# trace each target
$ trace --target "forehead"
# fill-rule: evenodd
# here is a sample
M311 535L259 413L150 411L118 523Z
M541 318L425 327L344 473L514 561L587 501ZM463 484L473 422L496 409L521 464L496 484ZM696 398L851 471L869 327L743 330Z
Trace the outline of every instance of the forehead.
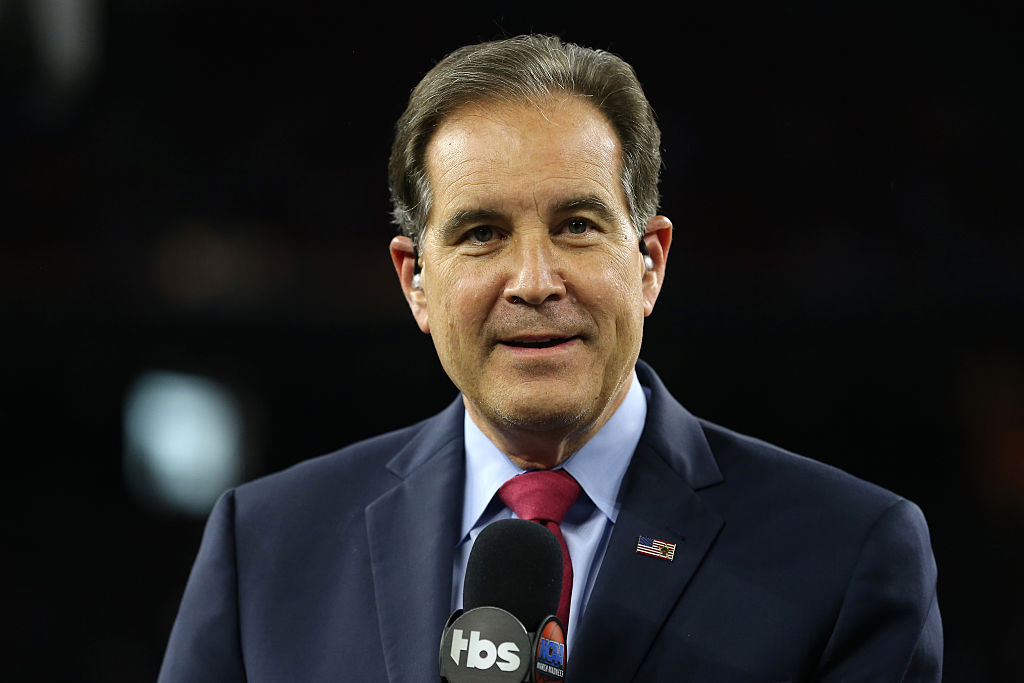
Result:
M627 212L621 182L621 148L617 135L600 111L581 96L566 95L525 102L487 101L465 105L448 116L439 127L425 151L433 198L428 227L452 212L484 206L507 212L530 209L543 213L545 206L557 204L570 196L596 196L620 211Z

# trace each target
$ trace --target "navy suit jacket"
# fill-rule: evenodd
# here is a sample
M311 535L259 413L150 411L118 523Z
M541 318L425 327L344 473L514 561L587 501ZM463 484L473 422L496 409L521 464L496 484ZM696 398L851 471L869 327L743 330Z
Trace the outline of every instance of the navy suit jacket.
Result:
M936 595L936 571L924 517L913 503L838 470L697 419L676 402L650 368L640 362L637 376L650 391L646 425L620 491L621 510L568 660L569 682L650 680L729 682L794 681L940 681L942 633ZM160 682L369 681L438 682L439 639L450 609L453 556L459 534L464 472L462 397L440 414L419 424L369 440L226 492L212 512L172 632L160 675ZM641 534L678 544L673 562L635 552Z

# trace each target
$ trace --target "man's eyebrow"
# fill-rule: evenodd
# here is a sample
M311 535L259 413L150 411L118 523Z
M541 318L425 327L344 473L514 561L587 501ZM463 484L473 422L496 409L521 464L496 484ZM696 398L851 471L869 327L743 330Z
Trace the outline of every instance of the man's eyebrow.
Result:
M457 211L445 220L438 228L440 239L445 242L452 238L454 234L471 225L503 219L505 215L497 210L482 208L462 209Z
M554 205L553 210L554 214L565 214L583 211L595 214L603 221L607 223L613 223L620 219L614 210L604 201L599 197L595 195L586 195L571 198L561 201Z

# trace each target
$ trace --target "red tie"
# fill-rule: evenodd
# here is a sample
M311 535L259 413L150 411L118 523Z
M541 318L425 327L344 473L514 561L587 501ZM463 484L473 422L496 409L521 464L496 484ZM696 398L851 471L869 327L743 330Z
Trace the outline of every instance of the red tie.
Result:
M563 576L561 593L557 616L567 631L573 576L572 565L568 549L560 528L561 521L580 493L580 485L569 473L560 469L531 471L515 476L504 483L498 490L498 497L521 519L534 521L542 524L554 533L562 549L563 559Z

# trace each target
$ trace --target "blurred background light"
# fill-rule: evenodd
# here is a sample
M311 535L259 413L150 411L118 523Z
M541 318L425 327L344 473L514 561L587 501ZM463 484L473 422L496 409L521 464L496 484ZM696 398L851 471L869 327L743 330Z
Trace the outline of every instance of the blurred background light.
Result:
M26 7L29 31L33 38L35 59L40 68L42 90L39 94L45 97L41 103L50 114L69 114L65 109L95 78L102 55L103 35L103 3L99 0L32 0Z
M216 381L200 376L160 371L149 371L140 376L128 391L124 405L124 469L127 486L141 503L173 512L193 516L205 516L223 491L241 482L243 474L243 420L239 403L230 390Z

